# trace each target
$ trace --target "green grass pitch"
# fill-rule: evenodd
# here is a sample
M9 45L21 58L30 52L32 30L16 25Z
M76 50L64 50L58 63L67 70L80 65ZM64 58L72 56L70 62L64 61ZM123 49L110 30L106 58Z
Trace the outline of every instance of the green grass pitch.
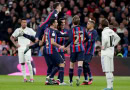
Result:
M76 86L75 82L74 80L73 86L64 86L50 85L46 86L48 85L44 85L45 80L45 76L34 76L34 78L35 82L33 83L28 82L26 83L23 82L23 77L21 76L14 76L0 75L0 90L101 90L106 87L106 81L105 76L94 76L94 80L92 85L83 86L79 85L81 86ZM130 90L130 77L125 77L121 76L123 77L114 77L114 90ZM68 83L69 78L67 77L65 77L65 82ZM81 82L83 81L83 77L81 77ZM75 80L75 77L72 79Z

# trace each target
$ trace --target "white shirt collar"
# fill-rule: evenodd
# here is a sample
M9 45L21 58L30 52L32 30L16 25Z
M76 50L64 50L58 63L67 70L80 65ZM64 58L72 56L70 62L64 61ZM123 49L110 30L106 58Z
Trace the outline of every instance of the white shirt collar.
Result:
M108 27L106 27L102 30L111 29Z

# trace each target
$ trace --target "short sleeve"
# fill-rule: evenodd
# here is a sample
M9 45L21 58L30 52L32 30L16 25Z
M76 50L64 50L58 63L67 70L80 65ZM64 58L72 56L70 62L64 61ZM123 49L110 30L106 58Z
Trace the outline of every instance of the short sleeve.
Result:
M19 29L16 29L12 35L13 37L17 37L19 34Z
M35 36L36 34L36 32L32 29L30 29L30 35Z

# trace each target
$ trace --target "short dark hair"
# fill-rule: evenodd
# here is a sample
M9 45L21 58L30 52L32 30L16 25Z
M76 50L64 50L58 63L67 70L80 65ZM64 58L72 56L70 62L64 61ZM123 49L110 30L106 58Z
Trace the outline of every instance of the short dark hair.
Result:
M62 22L62 20L65 20L65 18L60 18L58 21L58 26L60 26Z
M51 24L52 26L55 21L56 20L58 19L52 18L50 21L50 26Z
M105 17L101 22L102 27L104 28L109 26L109 22Z
M72 23L75 25L79 25L80 23L80 17L77 15L75 15L72 20Z
M53 8L56 9L58 5L59 7L60 3L61 2L56 2L53 4Z
M26 20L26 18L21 18L21 20Z

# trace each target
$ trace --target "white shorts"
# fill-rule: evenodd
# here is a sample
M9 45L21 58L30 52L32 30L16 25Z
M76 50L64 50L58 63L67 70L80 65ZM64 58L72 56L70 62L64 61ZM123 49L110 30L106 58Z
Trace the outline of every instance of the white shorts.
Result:
M101 60L102 68L103 72L113 72L114 70L114 66L113 57L103 56L101 56Z
M31 60L31 50L30 50L25 54L24 55L24 50L18 50L18 54L19 62L20 63L30 62Z

